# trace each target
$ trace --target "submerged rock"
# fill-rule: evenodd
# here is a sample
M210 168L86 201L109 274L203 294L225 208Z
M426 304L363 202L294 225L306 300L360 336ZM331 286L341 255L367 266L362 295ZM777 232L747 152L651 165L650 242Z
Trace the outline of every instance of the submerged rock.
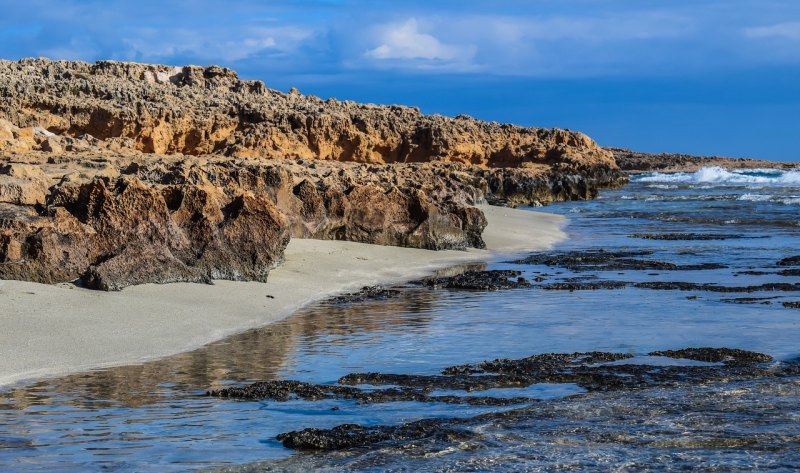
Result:
M508 386L510 379L521 386L536 383L576 383L591 391L630 391L650 387L680 387L715 382L793 376L800 374L800 365L789 363L766 366L773 359L769 355L737 349L705 347L651 352L649 356L662 356L713 363L715 365L691 365L659 366L623 363L633 355L627 354L600 352L537 355L520 359L500 359L472 365L463 365L446 368L443 375L436 376L383 374L379 373L351 374L341 379L339 383L360 384L367 383L375 385L388 384L425 389L469 389L470 379L478 389L484 389L496 379L496 384ZM316 450L340 450L380 443L400 444L435 436L445 441L470 438L472 434L457 427L482 419L513 419L527 412L539 416L548 415L548 404L540 403L508 411L494 412L467 419L426 419L394 426L363 426L355 424L344 424L331 429L312 428L280 434L277 438L288 448ZM555 402L562 403L580 402L583 395Z
M300 450L339 450L368 445L386 441L407 441L435 437L445 441L464 440L476 436L471 432L452 428L453 420L445 419L426 419L394 426L372 426L368 427L355 424L344 424L331 429L320 429L312 428L280 434L276 437L285 447Z
M715 284L703 283L675 282L640 282L632 284L633 287L646 289L663 290L701 291L725 293L773 291L782 291L791 292L800 291L800 284L782 283L767 283L759 285L743 286L720 286Z
M381 286L365 286L359 292L347 293L335 296L327 300L328 303L337 304L347 304L363 302L369 300L386 300L400 295L401 291L394 289L388 289Z
M736 239L753 238L738 234L718 234L688 233L659 233L655 234L651 233L638 233L629 235L630 238L646 239L651 240L680 241L697 241L720 240Z
M596 290L609 290L622 289L628 286L630 283L619 281L591 281L587 282L560 282L537 286L543 290L558 291L569 291Z
M514 264L531 265L543 265L568 269L574 271L614 271L637 270L668 270L672 271L687 270L706 270L727 268L726 264L706 263L690 265L683 265L662 261L636 258L652 255L653 251L616 251L592 250L547 254L534 254L522 259L510 262Z
M456 289L469 290L482 290L491 291L505 289L511 289L532 287L531 283L521 276L522 272L514 270L490 270L486 271L468 271L458 275L443 277L434 277L421 280L415 283L434 288Z
M526 396L507 397L452 395L431 395L432 389L460 389L479 390L501 387L508 387L499 379L491 379L482 386L477 379L466 383L440 383L435 385L430 383L415 382L412 374L405 382L389 383L371 382L367 377L360 382L351 382L364 375L349 375L339 381L340 385L314 384L291 380L282 380L258 382L245 386L228 388L207 392L207 396L229 399L252 401L271 400L281 402L297 399L316 401L325 399L354 400L364 404L394 402L439 402L443 403L488 406L502 406L533 402L537 400ZM341 384L390 384L403 386L383 389L364 389ZM377 372L373 381L379 379ZM391 377L403 375L385 375ZM511 386L518 387L518 383Z
M796 256L794 256L785 258L781 260L776 264L779 266L800 266L800 255Z
M772 361L772 357L768 355L739 349L701 347L703 348L689 348L678 350L669 350L657 351L649 353L650 356L662 356L666 357L718 363L721 362L727 365L749 364L764 363Z
M734 298L720 299L721 302L724 302L740 304L759 304L768 305L772 304L771 299L775 299L775 297L770 297L766 298L762 297L740 297L738 298Z

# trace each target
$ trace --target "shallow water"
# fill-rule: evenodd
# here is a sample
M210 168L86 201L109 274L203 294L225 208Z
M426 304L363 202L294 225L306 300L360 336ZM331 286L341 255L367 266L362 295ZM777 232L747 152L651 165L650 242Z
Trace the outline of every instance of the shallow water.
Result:
M143 365L109 369L56 379L0 393L0 471L146 470L169 471L230 466L247 470L291 469L442 470L463 471L561 469L667 470L694 467L711 471L787 469L800 468L800 379L725 381L699 386L660 387L631 392L588 393L571 383L467 393L500 397L530 396L544 401L531 406L490 407L439 403L401 402L362 405L352 401L238 402L205 397L205 390L251 381L285 378L328 384L351 372L438 374L443 367L498 358L518 358L546 352L609 351L644 355L653 350L706 346L742 348L767 353L782 361L800 357L800 310L783 307L782 302L800 300L799 292L718 293L703 291L668 291L632 288L567 292L534 288L489 292L438 290L408 286L397 298L348 304L317 304L279 323L218 342L200 350ZM725 269L686 271L572 271L562 268L493 261L489 269L520 269L529 280L539 276L545 285L571 278L625 281L677 281L743 286L772 282L797 283L800 277L778 275L777 260L800 253L800 200L800 180L795 174L776 171L735 172L707 169L697 173L641 176L621 190L604 192L597 201L553 205L546 210L570 216L569 239L555 250L653 250L647 258L682 264L721 263ZM480 414L491 416L465 425L479 436L454 443L435 440L323 454L294 454L274 439L278 433L310 427L331 427L344 423L393 424L431 417L470 417ZM726 240L652 240L630 237L634 234L690 233L737 236ZM686 364L681 360L641 357L635 361L657 364ZM763 298L753 305L724 301L738 297ZM500 411L514 414L490 418ZM768 272L753 276L742 271Z

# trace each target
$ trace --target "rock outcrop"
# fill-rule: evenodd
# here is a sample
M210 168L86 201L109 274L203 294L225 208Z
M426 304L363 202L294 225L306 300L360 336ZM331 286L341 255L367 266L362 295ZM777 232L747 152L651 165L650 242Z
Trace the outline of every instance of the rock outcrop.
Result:
M114 180L95 179L83 184L67 183L54 187L44 203L34 207L0 206L0 277L51 283L81 279L88 287L107 290L119 289L127 285L151 282L208 282L212 279L224 279L265 281L269 270L281 262L283 250L289 239L289 223L269 199L244 193L232 198L194 186L180 185L157 188L145 184L135 178L124 177Z
M593 198L599 188L624 183L611 154L580 133L482 122L465 116L451 118L421 114L417 108L343 102L269 90L261 82L240 80L234 71L214 66L181 68L103 61L95 64L32 59L0 62L0 277L51 283L80 279L89 287L111 290L138 283L226 279L263 281L281 258L290 237L333 239L440 250L485 247L481 235L487 221L475 203L518 205Z
M196 155L217 154L242 157L322 159L376 163L447 161L494 167L517 167L524 163L546 163L565 162L578 165L613 166L613 157L582 133L556 129L529 128L481 121L465 116L450 118L437 115L423 115L417 108L353 103L271 90L258 81L241 81L234 71L216 66L207 67L187 66L182 68L103 61L93 64L35 59L14 62L0 61L0 114L19 127L42 127L53 133L75 137L87 134L98 139L129 139L134 149L147 153Z
M704 167L722 167L728 169L757 169L761 168L782 169L795 169L799 167L797 163L778 162L745 158L733 158L714 156L703 156L673 153L644 153L622 148L607 148L613 155L620 170L631 173L648 172L694 172Z

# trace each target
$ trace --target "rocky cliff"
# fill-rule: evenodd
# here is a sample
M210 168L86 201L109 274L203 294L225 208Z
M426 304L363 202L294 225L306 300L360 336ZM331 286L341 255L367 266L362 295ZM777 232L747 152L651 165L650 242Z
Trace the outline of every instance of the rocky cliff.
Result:
M432 249L483 248L481 233L487 222L474 203L531 204L595 197L598 188L623 182L612 155L581 133L483 122L464 116L452 118L423 114L414 108L340 102L267 89L261 82L239 80L234 71L218 67L171 67L102 61L95 64L33 59L14 62L0 61L0 277L53 283L80 279L88 286L107 290L145 282L206 281L217 278L265 281L269 270L279 263L290 236L354 241Z

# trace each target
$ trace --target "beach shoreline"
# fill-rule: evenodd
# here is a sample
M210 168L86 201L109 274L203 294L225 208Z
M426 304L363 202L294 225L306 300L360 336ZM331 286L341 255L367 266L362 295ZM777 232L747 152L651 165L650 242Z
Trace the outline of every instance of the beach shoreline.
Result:
M285 263L271 272L267 283L219 281L212 285L190 283L152 284L130 287L118 292L104 292L82 289L70 284L50 285L8 280L0 281L0 293L5 301L0 320L4 328L0 337L0 389L47 378L96 369L141 363L196 349L223 338L284 319L308 304L365 286L398 284L458 264L486 261L499 255L546 249L567 237L562 229L566 220L558 215L502 207L480 206L486 215L488 225L483 235L487 250L437 251L374 245L342 241L293 239L285 251Z

